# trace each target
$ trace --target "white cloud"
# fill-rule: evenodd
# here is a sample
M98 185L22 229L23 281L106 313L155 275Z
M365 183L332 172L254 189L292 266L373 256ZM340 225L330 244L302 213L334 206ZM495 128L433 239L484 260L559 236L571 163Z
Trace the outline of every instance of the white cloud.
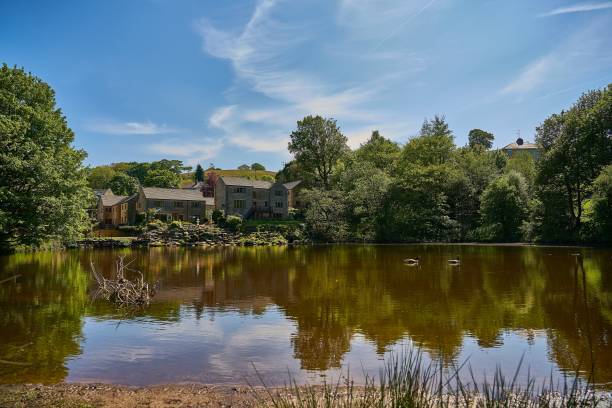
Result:
M603 2L599 3L582 3L569 6L565 7L558 8L546 13L542 14L542 16L551 16L563 14L577 13L609 9L612 8L612 2Z
M525 68L519 75L519 76L502 89L502 94L517 93L525 93L530 91L542 83L549 73L555 63L553 55L548 55L537 60Z
M160 125L150 121L142 122L121 122L110 120L97 120L89 122L85 125L85 129L92 132L115 135L150 135L171 133L175 133L178 129L171 128L164 124Z
M163 142L152 144L148 149L152 152L183 159L187 165L194 165L198 163L202 163L214 158L218 155L223 146L223 142L219 140L204 139L197 141L191 141L187 142L177 139L171 139Z

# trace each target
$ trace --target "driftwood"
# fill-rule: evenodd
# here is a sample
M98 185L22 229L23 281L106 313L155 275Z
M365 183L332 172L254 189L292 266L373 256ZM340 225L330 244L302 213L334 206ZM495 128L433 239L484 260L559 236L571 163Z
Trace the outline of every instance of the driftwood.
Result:
M1 280L0 279L0 284L11 281L12 280L16 281L20 276L21 278L21 274L18 274L11 277Z
M91 270L99 288L94 295L95 298L99 297L112 302L121 307L143 307L148 305L155 293L157 284L150 285L149 283L144 281L144 276L140 271L128 268L130 263L124 263L124 257L120 257L116 262L116 266L115 275L110 279L105 278L104 276L97 272L92 261ZM125 277L125 272L129 272L139 275L135 279L131 280Z

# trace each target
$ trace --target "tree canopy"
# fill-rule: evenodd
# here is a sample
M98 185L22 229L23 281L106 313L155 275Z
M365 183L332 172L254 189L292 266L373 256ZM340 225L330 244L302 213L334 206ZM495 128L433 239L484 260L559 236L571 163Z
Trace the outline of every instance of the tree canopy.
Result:
M62 112L56 105L54 92L48 84L21 69L4 66L0 68L0 164L0 246L5 250L21 244L34 246L45 240L70 240L78 237L90 225L86 210L91 200L91 192L87 187L87 179L82 162L86 156L86 152L72 148L74 136Z
M468 135L468 142L470 148L483 148L488 150L492 147L494 136L492 133L487 132L480 129L471 129Z

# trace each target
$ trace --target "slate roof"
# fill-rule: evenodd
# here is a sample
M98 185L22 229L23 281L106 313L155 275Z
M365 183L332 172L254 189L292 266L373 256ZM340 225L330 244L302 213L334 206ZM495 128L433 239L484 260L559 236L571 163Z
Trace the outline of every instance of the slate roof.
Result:
M107 188L105 189L94 189L94 194L99 197L99 196L108 195L113 195L111 189Z
M291 190L297 186L301 183L301 180L298 180L294 181L283 184L286 189Z
M502 148L502 150L510 150L531 149L540 149L540 147L536 144L532 143L528 143L526 142L521 145L520 145L515 142L507 145Z
M143 187L142 189L146 199L165 200L190 201L201 201L206 202L207 205L214 205L214 199L210 197L204 197L201 191L189 189L175 189L151 187Z
M116 205L120 203L124 200L130 197L126 196L114 195L102 195L100 197L102 201L102 205L105 206L111 206Z
M268 189L272 187L273 183L268 181L260 180L253 180L245 178L239 177L225 176L221 176L218 178L222 179L225 184L229 186L240 186L251 187L261 189Z

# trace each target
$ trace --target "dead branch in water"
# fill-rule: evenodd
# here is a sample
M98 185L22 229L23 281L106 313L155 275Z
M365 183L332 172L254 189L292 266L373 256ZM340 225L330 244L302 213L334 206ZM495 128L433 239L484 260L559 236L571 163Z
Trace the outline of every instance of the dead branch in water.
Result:
M14 280L16 282L19 277L21 277L21 274L18 274L11 277L1 280L0 279L0 284Z
M115 274L112 279L107 279L101 274L97 272L92 261L91 264L91 271L98 285L98 289L94 297L101 297L114 303L122 307L143 307L148 305L156 290L156 285L149 285L149 283L144 281L144 276L140 271L128 268L129 263L124 264L124 257L120 257L116 262ZM140 275L132 281L124 276L127 271Z

